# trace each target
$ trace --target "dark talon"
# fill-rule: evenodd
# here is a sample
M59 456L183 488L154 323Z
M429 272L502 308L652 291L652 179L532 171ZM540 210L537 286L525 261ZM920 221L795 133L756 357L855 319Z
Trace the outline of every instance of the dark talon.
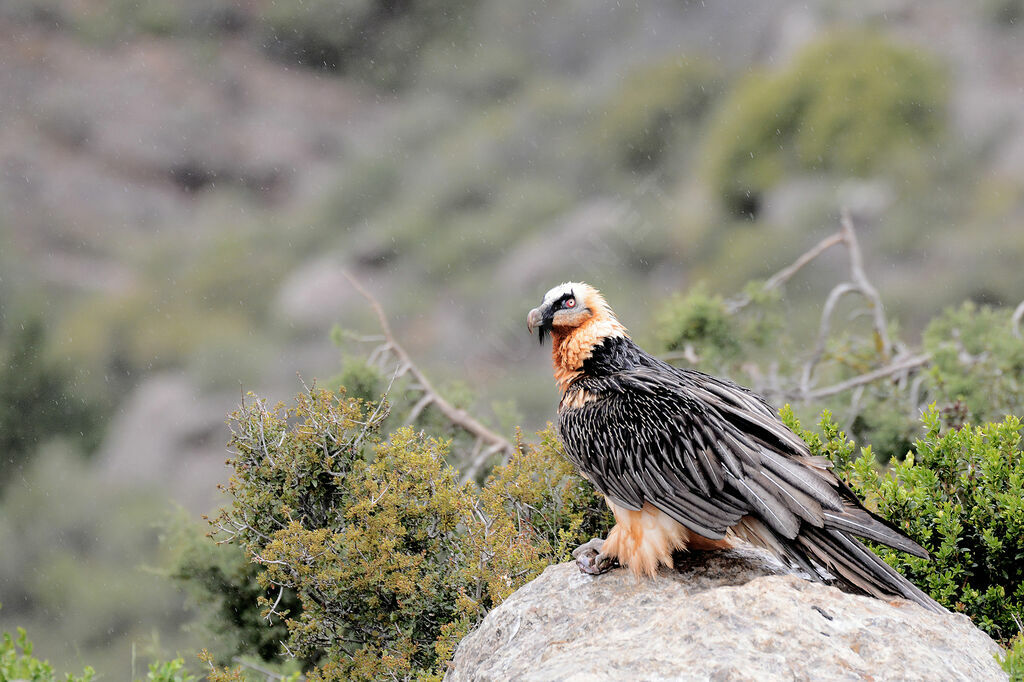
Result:
M576 548L572 553L581 572L591 575L599 575L612 569L618 564L617 560L600 552L605 540L599 538L595 538Z

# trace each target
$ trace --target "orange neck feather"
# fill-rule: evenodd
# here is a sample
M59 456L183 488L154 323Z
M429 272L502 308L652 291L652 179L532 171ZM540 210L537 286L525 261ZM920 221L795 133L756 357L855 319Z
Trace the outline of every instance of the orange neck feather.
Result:
M628 337L625 327L610 314L599 308L596 314L577 327L566 330L556 328L552 330L552 355L554 370L554 377L561 393L565 392L570 383L581 374L584 361L591 357L594 347L610 337Z

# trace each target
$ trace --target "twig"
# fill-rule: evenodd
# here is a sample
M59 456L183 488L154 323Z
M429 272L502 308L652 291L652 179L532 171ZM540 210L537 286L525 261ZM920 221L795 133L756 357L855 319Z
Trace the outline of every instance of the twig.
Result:
M879 379L899 374L928 364L931 360L931 354L922 354L895 361L889 365L827 387L817 389L806 392L801 392L800 398L806 400L812 400L831 396L864 385L871 383Z
M506 457L510 457L514 450L513 444L507 439L489 429L462 409L454 407L437 391L396 339L381 305L362 285L351 273L344 271L344 275L352 285L368 302L374 311L386 341L385 348L398 359L401 374L410 373L414 380L414 388L424 394L414 409L421 411L429 404L434 406L454 425L464 430L490 445L470 461L463 479L467 479L478 471L489 457L498 452L504 452Z
M809 392L814 370L824 354L829 334L832 316L839 301L844 295L858 291L857 286L849 282L845 282L837 285L831 290L827 298L822 312L817 339L814 351L803 367L800 383L800 390L804 395Z
M461 481L464 482L473 479L490 457L503 450L498 444L493 444L488 448L483 450L471 459L470 465L466 468L461 477Z
M887 361L891 356L892 344L889 338L883 305L879 293L868 279L863 267L863 260L851 217L848 210L844 207L841 211L841 230L849 251L852 277L859 290L871 303L875 329L878 336L881 353Z
M764 282L762 290L766 292L773 290L784 284L806 265L834 245L844 242L845 238L842 232L838 232L823 239L810 249L799 256L792 264L781 270ZM735 314L752 302L751 295L744 294L725 303L725 309L728 314Z
M850 279L836 285L830 292L823 307L814 351L804 365L798 385L795 390L787 390L780 385L777 366L773 366L768 379L762 379L756 367L747 368L748 373L758 378L757 383L761 392L793 400L808 401L832 396L852 390L856 393L851 398L851 412L855 415L859 409L860 393L867 384L895 375L901 380L901 389L907 388L908 376L912 371L928 364L932 360L929 354L911 355L906 348L894 344L889 336L881 297L866 275L863 258L852 219L845 207L840 213L840 227L837 232L821 240L767 280L761 285L764 292L773 291L787 282L799 271L836 244L844 244L847 248L850 266ZM813 388L814 371L824 356L833 318L839 301L848 294L859 294L868 301L877 351L887 365L869 372L823 388ZM750 294L744 293L725 302L726 314L734 315L750 304L753 298ZM668 354L662 357L667 360L685 359L695 365L698 358L690 346L683 351ZM1015 310L1013 317L1013 332L1019 339L1022 335L1021 324L1024 314L1024 301ZM920 393L923 375L918 375L908 386L915 405Z
M823 309L815 350L804 366L800 382L800 391L805 395L809 394L814 371L824 354L834 309L840 299L848 293L858 293L868 300L872 315L877 348L884 361L888 361L893 355L893 346L888 334L883 304L877 290L867 278L863 265L863 260L853 223L848 210L842 208L839 235L848 248L852 281L840 283L830 293Z
M282 585L280 588L279 593L274 603L270 608L266 616L265 620L269 623L271 623L272 616L277 615L276 609L280 602L282 598L285 587Z

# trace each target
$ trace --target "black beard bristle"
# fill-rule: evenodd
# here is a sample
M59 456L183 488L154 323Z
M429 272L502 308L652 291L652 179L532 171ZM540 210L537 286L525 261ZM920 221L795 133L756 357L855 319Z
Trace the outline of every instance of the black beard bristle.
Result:
M542 345L544 344L545 338L547 331L546 327L540 326L538 332L539 344Z

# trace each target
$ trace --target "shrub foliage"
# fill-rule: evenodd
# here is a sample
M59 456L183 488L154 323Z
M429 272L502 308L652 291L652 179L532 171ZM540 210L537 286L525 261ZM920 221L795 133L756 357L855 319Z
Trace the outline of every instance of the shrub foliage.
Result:
M803 431L790 409L782 410L785 421L808 442L813 453L830 457L839 475L871 507L928 550L932 558L924 560L875 544L873 550L946 607L969 615L978 627L1005 643L1018 632L1024 612L1024 458L1021 447L1021 419L1007 415L1002 421L953 429L944 428L941 413L933 407L922 416L925 434L914 443L912 452L901 462L894 460L886 471L878 468L869 446L855 459L855 446L825 412L820 423L821 434Z
M869 33L839 33L816 42L799 53L790 67L777 73L754 73L742 82L723 105L709 136L708 172L711 183L726 205L742 215L752 199L794 171L831 171L859 175L885 170L885 164L932 145L943 129L946 93L945 76L927 56Z
M537 447L524 444L508 464L497 468L482 488L460 480L445 460L448 443L402 427L385 439L378 432L388 408L315 388L299 394L294 408L270 407L254 397L232 417L233 476L226 488L233 501L214 522L222 539L239 543L259 566L258 583L272 595L259 597L266 616L281 614L288 629L287 650L304 659L311 670L310 679L438 679L456 644L477 619L552 562L567 558L571 548L589 536L607 519L593 492L569 469L549 431ZM287 611L273 595L293 590L301 607Z
M69 673L62 677L58 676L48 661L37 658L34 654L34 647L23 628L18 628L17 638L6 632L0 634L0 680L24 680L34 682L89 682L94 679L95 671L87 666L80 677Z

